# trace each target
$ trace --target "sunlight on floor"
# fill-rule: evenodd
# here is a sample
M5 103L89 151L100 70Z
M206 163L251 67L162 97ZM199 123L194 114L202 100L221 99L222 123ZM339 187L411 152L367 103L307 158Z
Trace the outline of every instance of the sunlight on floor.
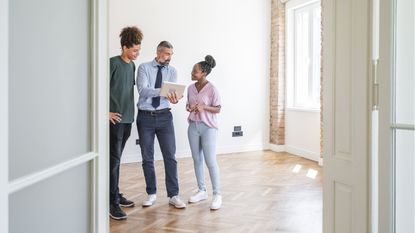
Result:
M315 179L318 173L318 171L313 169L309 169L306 176L310 178Z
M299 173L300 169L301 171L302 165L296 164L292 171L294 173Z

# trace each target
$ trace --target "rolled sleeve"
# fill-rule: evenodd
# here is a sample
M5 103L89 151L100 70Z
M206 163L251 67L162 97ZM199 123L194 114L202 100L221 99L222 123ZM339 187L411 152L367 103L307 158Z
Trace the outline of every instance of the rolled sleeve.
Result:
M145 98L149 98L159 96L160 92L160 88L156 88L152 87L150 80L150 75L148 70L147 70L145 65L140 65L137 74L136 82L137 84L137 90L140 96L141 96Z

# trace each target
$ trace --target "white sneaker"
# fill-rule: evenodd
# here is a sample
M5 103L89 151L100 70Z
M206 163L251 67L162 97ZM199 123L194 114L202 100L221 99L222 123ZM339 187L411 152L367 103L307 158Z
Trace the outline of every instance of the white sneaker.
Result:
M153 205L156 201L157 197L156 199L156 194L152 194L148 195L147 199L142 202L142 206L145 207L147 207Z
M171 197L169 201L169 204L173 205L175 208L179 208L179 209L187 207L186 206L186 204L182 201L181 200L179 197L179 196L176 195L176 196Z
M221 195L214 195L212 201L210 208L210 209L215 210L220 209L222 204L222 199Z
M208 198L207 192L205 191L203 191L199 190L198 192L193 195L189 198L189 203L195 203L200 201L205 200Z

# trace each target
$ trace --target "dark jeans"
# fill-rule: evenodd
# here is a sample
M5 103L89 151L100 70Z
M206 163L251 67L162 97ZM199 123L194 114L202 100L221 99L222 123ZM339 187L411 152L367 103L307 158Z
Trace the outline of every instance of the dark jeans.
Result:
M119 193L119 179L120 161L123 150L126 142L130 135L131 131L131 123L118 123L114 125L110 121L110 204L118 205L120 200Z
M157 190L157 186L154 165L154 142L155 136L157 136L162 154L165 168L165 180L168 198L178 195L179 189L178 185L177 164L175 156L176 149L174 128L172 119L173 119L172 115L170 111L164 111L160 113L151 114L150 112L143 111L139 111L137 117L136 124L137 122L137 128L140 140L140 145L143 162L142 163L146 184L146 192L149 194L156 194Z

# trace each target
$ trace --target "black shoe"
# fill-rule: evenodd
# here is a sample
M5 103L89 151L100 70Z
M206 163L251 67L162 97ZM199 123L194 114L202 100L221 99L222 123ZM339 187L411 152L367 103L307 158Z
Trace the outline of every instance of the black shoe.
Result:
M133 207L135 205L133 201L127 200L124 196L123 198L123 194L121 193L119 194L120 200L120 204L118 204L122 207Z
M110 217L116 220L122 220L127 219L127 216L125 212L121 209L119 205L115 205L111 204L110 207L110 214L109 212Z

